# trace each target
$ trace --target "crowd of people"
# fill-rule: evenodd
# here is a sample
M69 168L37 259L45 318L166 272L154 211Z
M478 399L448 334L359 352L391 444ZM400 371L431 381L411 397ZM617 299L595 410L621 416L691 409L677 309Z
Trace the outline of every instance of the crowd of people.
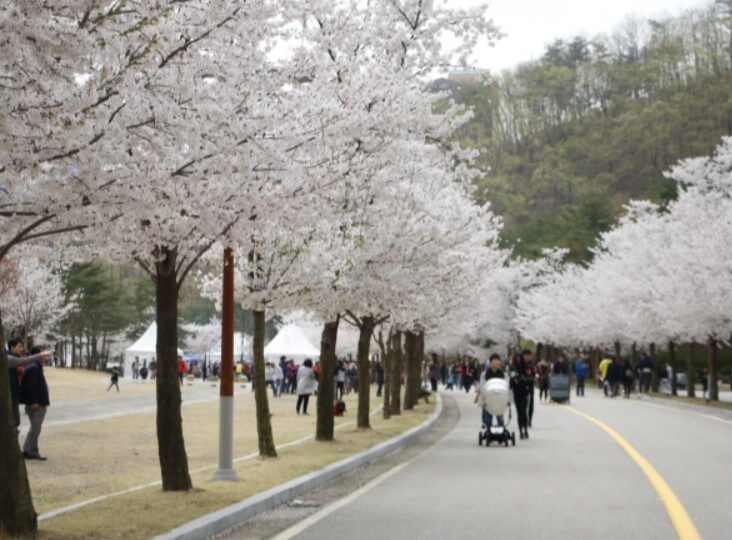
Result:
M492 378L508 379L516 410L520 439L528 438L534 411L535 387L540 402L549 401L551 374L573 376L575 396L584 397L586 380L590 373L589 361L578 354L571 363L565 354L559 353L553 363L544 357L535 362L532 351L526 349L517 354L503 359L497 354L491 355L487 363L481 363L477 358L467 357L446 361L433 354L424 363L422 387L424 392L437 392L441 383L446 390L479 391L485 382ZM46 460L38 449L38 441L46 409L50 404L48 389L43 372L43 364L51 362L52 352L34 348L27 355L22 340L12 338L7 345L13 417L16 426L20 425L20 404L24 405L31 426L23 446L23 454L26 459ZM272 390L273 397L289 394L297 395L296 412L307 416L310 396L317 393L320 377L320 363L307 359L300 363L282 356L278 362L266 362L265 385ZM599 362L595 375L606 396L610 398L622 395L628 399L637 381L640 393L650 393L654 372L654 361L649 355L643 353L634 365L626 358L622 363L611 354ZM334 371L335 400L340 404L347 394L359 391L359 373L355 362L338 358ZM205 381L210 376L220 376L220 363L206 360L187 362L179 356L177 370L181 386L185 376L201 377ZM157 365L155 358L148 360L135 358L132 367L132 379L155 379ZM377 397L382 395L385 376L382 363L376 360L371 362L370 383L376 385ZM664 388L674 375L670 366L665 364L657 368L660 388ZM242 360L234 364L235 374L252 381L252 365ZM114 386L119 393L119 372L115 367L112 371L108 392ZM490 426L493 419L483 410L483 424ZM503 417L497 417L498 426L503 425ZM402 380L407 377L403 371Z

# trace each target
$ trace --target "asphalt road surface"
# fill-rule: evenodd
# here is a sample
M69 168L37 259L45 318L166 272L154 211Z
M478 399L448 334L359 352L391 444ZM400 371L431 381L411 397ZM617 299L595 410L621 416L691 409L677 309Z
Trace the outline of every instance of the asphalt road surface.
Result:
M732 539L732 422L730 415L636 399L605 398L598 391L589 391L585 398L573 398L570 408L537 402L529 441L517 440L515 447L478 446L479 411L468 394L445 392L446 417L429 438L371 468L341 479L339 485L323 488L295 503L261 515L226 535L231 538L364 539L443 539L447 538L574 539L604 538L639 539L697 538Z

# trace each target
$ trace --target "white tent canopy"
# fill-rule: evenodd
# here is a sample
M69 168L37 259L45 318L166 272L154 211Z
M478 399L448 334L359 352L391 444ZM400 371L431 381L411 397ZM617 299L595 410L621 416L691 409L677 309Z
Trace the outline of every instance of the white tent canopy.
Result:
M274 362L278 361L281 356L285 356L288 360L291 359L300 364L304 359L309 358L315 361L319 358L320 351L308 340L301 329L297 326L293 324L288 324L283 327L264 349L265 360Z
M248 361L252 356L252 347L251 349L252 342L251 337L242 333L236 332L234 335L234 361L237 362L243 358ZM220 362L221 358L221 342L219 341L217 345L211 349L211 352L209 356L210 360L214 362Z
M140 338L131 346L125 350L124 357L124 377L132 378L132 365L136 357L139 359L141 368L143 361L149 362L156 357L157 327L156 321L153 321ZM178 354L183 355L182 351L178 348Z

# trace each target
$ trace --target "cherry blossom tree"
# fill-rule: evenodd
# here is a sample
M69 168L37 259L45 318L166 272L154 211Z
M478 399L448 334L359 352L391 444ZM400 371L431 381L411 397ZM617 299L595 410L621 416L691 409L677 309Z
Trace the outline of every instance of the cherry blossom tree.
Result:
M732 140L725 138L713 156L682 161L666 174L678 182L679 196L663 208L644 201L631 202L615 228L600 237L592 263L585 267L571 265L554 273L546 283L533 290L521 300L516 325L533 338L549 340L567 345L620 345L668 343L671 350L675 341L707 342L710 352L710 395L716 396L716 364L714 354L717 340L729 340L731 322L728 308L732 289L728 283L732 268L726 255L730 247L732 204Z
M0 298L0 310L5 314L5 322L12 328L21 328L25 335L43 335L50 332L55 323L64 317L74 306L74 301L67 302L63 289L63 281L60 268L54 268L35 257L24 257L20 259L11 260L17 267L17 277L5 293Z

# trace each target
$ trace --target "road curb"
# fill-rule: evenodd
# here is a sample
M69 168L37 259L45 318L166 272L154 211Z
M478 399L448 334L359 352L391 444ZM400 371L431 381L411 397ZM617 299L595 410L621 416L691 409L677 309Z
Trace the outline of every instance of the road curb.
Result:
M431 428L443 412L443 402L438 394L434 413L425 422L397 436L360 453L250 497L240 502L194 520L161 535L156 536L155 540L201 540L217 534L235 526L256 514L272 509L292 499L360 466L377 459L404 445L412 439Z

